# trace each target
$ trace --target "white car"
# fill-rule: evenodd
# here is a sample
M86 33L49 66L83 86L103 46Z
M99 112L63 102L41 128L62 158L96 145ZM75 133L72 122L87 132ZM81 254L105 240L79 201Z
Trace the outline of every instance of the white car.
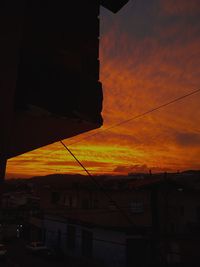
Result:
M4 244L0 244L0 258L5 258L6 254L7 254L7 250Z
M29 243L31 244L26 245L26 247L29 251L33 252L37 252L42 250L46 250L47 248L43 242L39 241L35 241L33 242Z

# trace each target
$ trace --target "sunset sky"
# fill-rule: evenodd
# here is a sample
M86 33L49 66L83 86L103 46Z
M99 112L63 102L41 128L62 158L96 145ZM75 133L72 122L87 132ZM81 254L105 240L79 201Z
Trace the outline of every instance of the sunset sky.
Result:
M100 75L104 90L103 116L104 124L102 128L68 139L64 140L65 143L92 174L126 174L130 172L146 172L150 169L154 172L193 169L200 169L200 93L196 94L150 114L109 130L103 130L120 122L133 117L200 88L200 0L132 0L118 13L114 14L101 7L101 38L100 49L101 71ZM9 160L7 168L7 177L28 177L36 175L44 175L52 173L84 173L81 169L59 142L54 144L38 149Z

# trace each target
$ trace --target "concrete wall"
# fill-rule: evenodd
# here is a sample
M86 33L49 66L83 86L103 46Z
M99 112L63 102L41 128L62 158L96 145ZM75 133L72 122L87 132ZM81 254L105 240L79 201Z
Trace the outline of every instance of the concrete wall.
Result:
M99 261L102 260L105 265L106 266L110 266L117 267L126 266L126 249L125 234L123 233L118 232L109 230L100 229L96 228L95 230L94 228L94 255Z
M55 219L46 218L44 221L44 226L46 230L46 245L49 247L57 247L58 239L58 232L60 232L60 247L64 253L81 259L87 261L101 264L103 266L122 267L126 266L126 234L116 231L97 228L93 228L81 225L69 224L75 227L76 231L75 247L71 250L67 248L67 240L68 236L67 229L67 222L63 221L53 220ZM83 256L82 251L82 232L83 230L87 231L93 234L93 249L92 258Z

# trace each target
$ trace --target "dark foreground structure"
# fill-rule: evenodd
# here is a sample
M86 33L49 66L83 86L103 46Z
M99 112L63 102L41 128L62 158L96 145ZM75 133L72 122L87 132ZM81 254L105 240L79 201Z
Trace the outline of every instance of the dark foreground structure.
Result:
M113 12L120 10L128 1L104 0L65 1L61 0L55 1L37 0L25 1L3 0L0 7L0 21L1 25L0 34L0 79L1 83L0 94L0 114L1 130L0 137L1 143L0 150L3 158L9 158L57 141L66 138L100 127L103 122L101 115L103 98L102 86L99 80L99 11L101 5Z

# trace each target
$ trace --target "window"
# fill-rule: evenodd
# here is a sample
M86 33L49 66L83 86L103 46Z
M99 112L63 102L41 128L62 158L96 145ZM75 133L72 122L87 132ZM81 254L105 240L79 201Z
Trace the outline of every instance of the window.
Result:
M82 201L82 208L85 209L89 209L89 199L88 198L84 198Z
M175 222L171 222L170 225L170 232L171 234L175 234L177 231L177 224Z
M197 221L200 221L200 206L197 206L196 209L196 217Z
M167 258L169 264L179 264L181 260L180 253L180 249L179 244L175 243L171 243L170 245L170 249L168 253Z
M66 238L67 244L67 248L71 250L75 249L76 241L76 227L71 225L68 225L67 228L67 234Z
M51 203L54 204L58 203L60 199L60 195L59 192L52 192L51 195Z
M69 196L69 206L71 209L72 206L72 202L73 204L72 199L72 198L73 197Z
M65 195L64 204L66 207L72 208L74 203L73 202L73 197L71 196Z
M185 212L184 206L180 206L180 216L184 216L184 212Z
M94 199L93 202L93 208L99 208L99 203L98 199Z
M86 257L92 257L93 251L93 233L89 231L85 230L82 230L82 255Z
M108 206L109 209L112 210L116 210L116 205L114 201L109 201Z
M131 202L130 205L130 209L132 213L143 213L144 211L144 206L143 202L139 201L134 201L136 202Z
M59 228L57 231L57 248L60 249L61 247L61 231Z

